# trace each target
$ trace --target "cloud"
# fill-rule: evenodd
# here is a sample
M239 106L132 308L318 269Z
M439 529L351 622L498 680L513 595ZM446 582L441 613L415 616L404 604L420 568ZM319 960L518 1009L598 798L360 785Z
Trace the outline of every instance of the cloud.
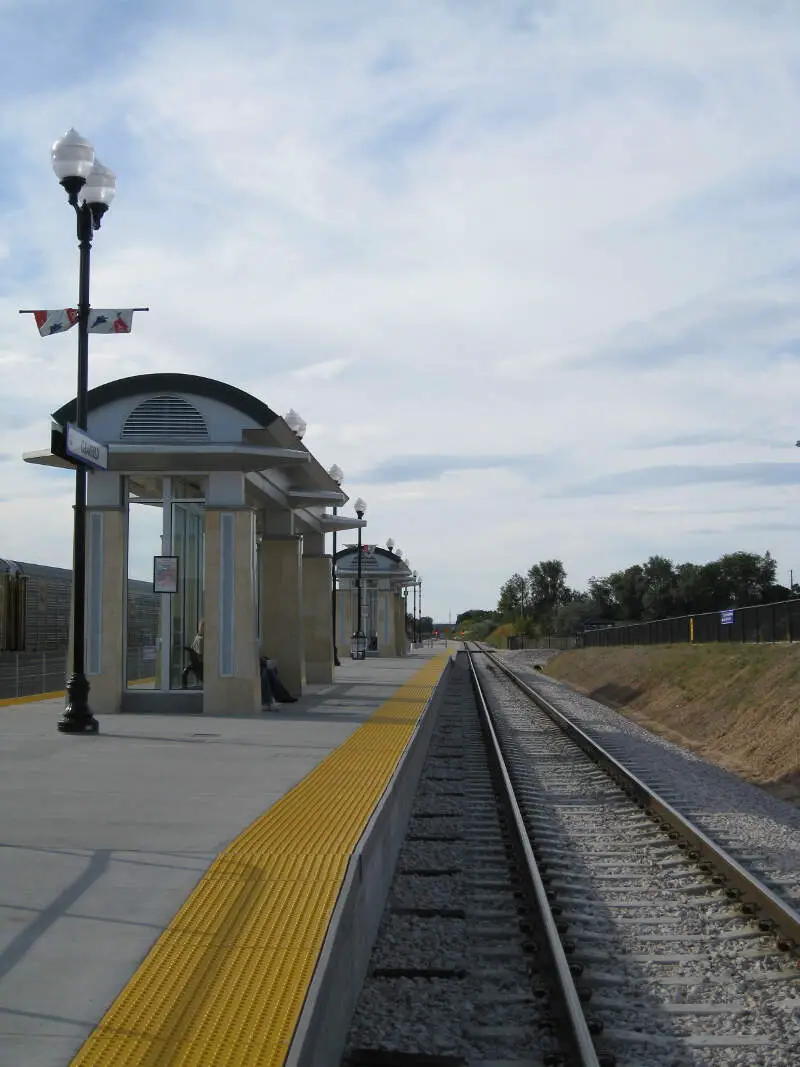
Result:
M743 463L724 466L680 465L644 468L617 472L597 478L592 481L565 487L550 495L579 497L601 495L612 495L719 483L763 487L800 485L800 463Z
M535 456L495 455L410 455L389 457L373 467L359 472L358 480L365 483L399 484L397 483L437 480L447 473L465 471L483 471L503 468L527 470L540 458Z
M800 24L791 5L708 3L632 4L630 0L422 2L401 5L301 0L288 6L229 0L223 14L211 0L90 4L79 23L64 0L0 6L1 142L13 163L0 194L0 225L5 255L0 283L0 450L14 457L47 441L49 414L75 393L75 338L41 340L19 307L58 307L74 301L78 277L73 217L47 163L50 143L71 123L94 140L101 159L118 172L118 195L92 247L92 303L151 306L129 336L91 339L90 383L161 369L207 374L254 391L276 411L295 407L310 424L305 441L325 465L340 463L352 498L370 484L370 538L396 537L430 578L431 603L439 615L465 598L491 604L507 571L525 569L536 559L563 556L572 584L663 548L685 559L694 548L692 526L716 511L721 552L742 536L741 514L776 502L800 522L791 472L771 473L763 451L800 438L796 407L800 322L797 314ZM56 505L49 480L12 461L4 465L1 553L13 524L42 563L60 550L41 517L70 528L69 493ZM668 491L674 512L622 511L621 493L642 494L649 484ZM101 14L112 49L102 53L80 27ZM794 537L776 529L774 551L792 559ZM635 449L647 450L651 469L628 470ZM468 565L478 552L488 561L477 576Z
M295 369L292 373L295 379L302 381L312 379L329 380L339 375L351 365L353 361L345 357L316 363Z
M742 444L783 450L794 446L794 442L765 437L745 436L734 430L726 430L699 432L689 431L682 434L659 437L649 437L645 435L641 438L629 442L628 447L633 450L651 450L673 448L699 448L704 446Z

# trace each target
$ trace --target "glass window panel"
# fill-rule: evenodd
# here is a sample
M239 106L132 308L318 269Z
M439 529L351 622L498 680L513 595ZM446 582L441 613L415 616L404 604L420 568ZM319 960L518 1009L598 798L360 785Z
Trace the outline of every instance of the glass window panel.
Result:
M127 687L160 688L160 654L162 638L161 629L160 595L153 592L153 557L161 554L162 534L162 510L160 506L145 505L131 500L129 504L125 663Z
M203 475L172 476L172 500L182 500L204 502L206 495L206 487L207 477Z
M203 618L204 512L197 503L174 503L172 507L172 554L178 556L178 592L172 595L171 602L170 688L202 688L202 652L193 647L199 635Z

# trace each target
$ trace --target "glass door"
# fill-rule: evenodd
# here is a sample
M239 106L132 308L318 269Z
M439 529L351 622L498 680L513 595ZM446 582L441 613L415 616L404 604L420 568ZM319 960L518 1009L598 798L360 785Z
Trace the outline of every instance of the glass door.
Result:
M170 689L202 687L202 664L204 648L203 589L204 553L204 514L200 504L188 502L172 502L172 554L178 557L178 592L171 597L171 622Z
M142 689L161 689L161 653L163 633L160 596L153 590L153 557L162 554L163 537L162 480L156 477L129 479L127 527L127 566L125 636L125 684L127 688Z
M143 474L128 477L128 500L126 650L126 687L152 687L161 691L185 688L202 688L204 557L204 517L205 477L152 476ZM153 585L155 556L175 556L178 562L178 585L175 593L156 593Z

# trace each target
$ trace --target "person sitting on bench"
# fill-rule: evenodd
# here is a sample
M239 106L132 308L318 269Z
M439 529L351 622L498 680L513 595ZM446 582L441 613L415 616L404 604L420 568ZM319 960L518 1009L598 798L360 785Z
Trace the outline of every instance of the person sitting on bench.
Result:
M202 684L203 678L204 621L200 619L197 633L191 646L185 650L189 651L190 663L184 669L182 673L182 688L187 688L188 678L189 674L193 673L198 683Z
M261 657L260 662L261 692L262 706L272 709L284 703L291 703L296 702L297 698L293 697L283 685L278 675L277 666L274 660L270 660L266 657Z

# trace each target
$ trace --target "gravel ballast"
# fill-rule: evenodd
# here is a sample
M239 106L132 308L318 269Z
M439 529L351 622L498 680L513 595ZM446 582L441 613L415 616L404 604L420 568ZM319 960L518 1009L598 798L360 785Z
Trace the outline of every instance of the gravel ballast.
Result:
M621 714L534 670L534 665L543 663L548 650L531 649L499 653L499 657L529 685L575 722L619 760L636 772L638 768L665 800L681 811L773 890L796 908L800 907L800 810L633 722Z

